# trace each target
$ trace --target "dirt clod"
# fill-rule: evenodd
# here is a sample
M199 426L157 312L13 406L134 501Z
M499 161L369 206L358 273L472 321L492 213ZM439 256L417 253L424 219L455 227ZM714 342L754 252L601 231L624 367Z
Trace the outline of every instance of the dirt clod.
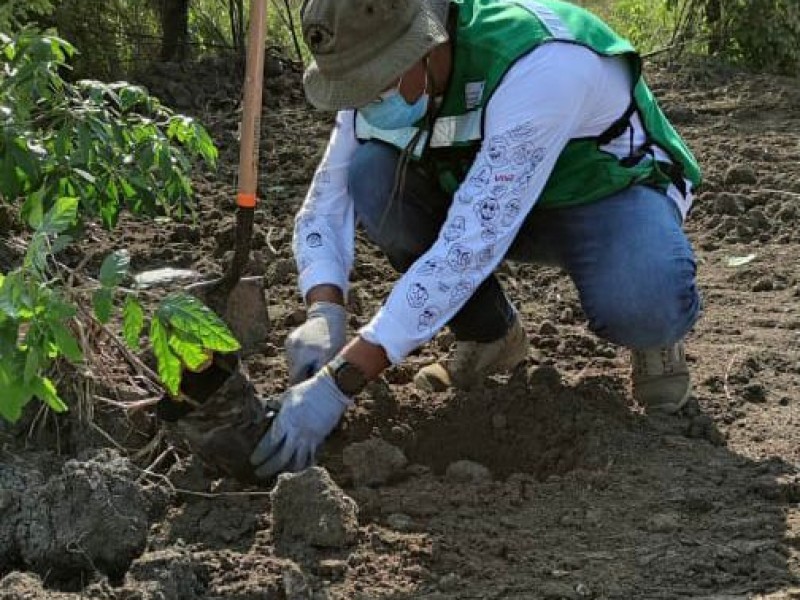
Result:
M144 549L152 514L152 498L140 484L136 483L133 468L129 461L110 451L105 451L86 461L72 460L66 462L61 473L32 489L27 489L25 495L20 498L15 539L21 560L31 569L50 578L72 578L83 571L104 573L113 578L123 575L131 563Z
M492 475L488 468L478 463L467 460L460 460L449 465L445 474L445 478L448 482L455 483L480 483L492 480Z
M355 540L358 528L358 509L356 503L339 488L324 468L313 467L297 474L281 474L272 493L273 519L273 536L277 544L282 545L300 543L304 545L335 548L346 546Z
M730 185L745 184L754 184L758 182L758 178L756 172L752 167L745 165L734 165L728 169L725 175L725 182Z
M283 586L286 600L311 600L311 591L305 576L300 568L295 564L290 562L283 567L282 572Z
M379 438L372 438L365 441L352 444L346 447L343 452L343 462L349 468L352 475L354 486L378 486L386 483L399 474L408 462L402 450Z

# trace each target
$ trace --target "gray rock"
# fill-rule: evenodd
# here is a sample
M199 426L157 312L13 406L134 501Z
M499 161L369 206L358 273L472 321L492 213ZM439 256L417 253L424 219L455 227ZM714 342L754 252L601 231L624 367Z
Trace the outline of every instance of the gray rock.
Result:
M349 468L356 486L375 486L384 484L397 474L409 463L402 451L398 448L379 438L373 438L366 441L352 444L346 447L343 452L343 462Z
M649 518L648 518L645 526L646 530L655 533L669 533L678 530L680 527L680 522L678 516L672 513L663 513L653 515Z
M293 563L289 563L282 568L282 578L284 591L286 600L311 600L311 590L305 576L299 567Z
M728 169L725 175L725 183L734 185L741 184L754 184L758 182L758 178L756 172L752 167L745 165L734 165Z
M32 573L12 572L0 579L0 598L7 600L44 600L49 597L50 591L46 591L40 578Z
M18 560L18 549L16 537L16 531L20 515L20 504L27 491L35 489L44 483L44 476L38 471L6 463L0 463L0 512L3 516L0 520L0 572L5 571Z
M300 473L280 475L272 494L273 526L273 536L276 543L282 545L297 543L313 546L336 548L348 545L355 541L358 530L358 509L354 500L346 495L336 484L325 469L320 467L312 467Z
M445 474L445 478L448 482L455 483L478 483L492 481L492 474L488 468L476 462L465 460L461 460L450 464L447 469Z
M405 532L410 531L413 527L413 519L408 515L401 513L392 513L386 518L386 522L389 527L398 531Z
M41 486L28 490L20 500L18 521L15 534L20 555L25 564L38 573L53 577L74 576L77 571L99 571L113 577L124 575L132 561L144 551L152 514L151 498L136 480L137 474L128 460L110 451L103 451L90 461L70 460L64 466L61 474L50 479Z
M153 598L168 598L176 600L192 600L204 591L204 582L198 571L201 567L194 562L190 551L182 548L168 548L147 553L134 561L127 575L128 580L135 583L129 587L147 590Z

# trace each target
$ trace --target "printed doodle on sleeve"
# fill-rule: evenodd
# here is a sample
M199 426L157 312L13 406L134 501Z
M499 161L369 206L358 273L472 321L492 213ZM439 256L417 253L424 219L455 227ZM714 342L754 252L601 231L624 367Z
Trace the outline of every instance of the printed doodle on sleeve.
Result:
M521 206L519 200L513 199L508 201L503 210L501 221L501 227L508 227L515 223L521 211Z
M497 229L492 223L487 223L483 225L481 233L481 239L484 243L488 244L492 244L496 242L498 237Z
M318 231L313 231L309 233L305 237L306 245L310 248L320 248L323 244L322 236Z
M447 269L447 264L441 257L431 257L433 258L424 259L420 265L415 270L415 274L422 277L441 277Z
M457 216L446 224L444 235L445 239L449 242L455 241L463 236L466 230L466 219L462 216Z
M428 307L422 310L418 319L418 330L422 332L430 332L434 327L441 313L440 309L434 306L435 307Z
M505 167L508 163L508 154L509 150L507 140L500 136L494 136L488 143L486 154L490 165L494 168L500 168Z
M479 251L476 258L477 265L481 268L486 268L492 261L494 257L494 246L486 246Z
M500 204L494 197L484 197L475 207L475 211L482 225L485 225L493 222L498 216L500 209Z
M475 288L474 282L470 279L462 279L455 284L450 291L450 302L453 306L461 304L469 299L472 295Z
M422 308L428 300L430 295L426 287L419 283L413 283L410 287L407 293L407 300L410 307L417 309Z
M476 188L482 188L489 184L492 180L492 169L489 165L484 165L469 177L469 183Z
M466 246L459 244L454 244L448 252L447 261L451 268L456 272L464 272L472 266L473 258L473 250Z

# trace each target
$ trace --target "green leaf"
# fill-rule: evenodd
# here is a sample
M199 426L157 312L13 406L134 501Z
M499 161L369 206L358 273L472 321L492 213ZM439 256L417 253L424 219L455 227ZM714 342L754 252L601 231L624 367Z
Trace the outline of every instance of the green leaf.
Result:
M35 341L27 348L26 357L23 379L24 384L30 384L39 373L39 371L43 365L42 354Z
M47 265L47 257L49 253L48 239L46 234L41 231L37 231L32 237L28 245L25 256L24 265L35 270L40 276L46 271Z
M0 286L0 311L12 319L17 319L24 318L23 315L27 313L26 309L29 309L25 287L25 283L21 272L15 271L6 276Z
M176 396L179 394L181 375L181 363L177 356L173 353L169 345L167 329L157 315L151 322L150 333L150 339L157 362L157 370L162 383L171 395Z
M38 377L33 383L33 392L53 410L59 413L67 412L68 408L58 394L55 386L49 378L43 377Z
M207 364L212 357L213 353L202 346L199 340L193 336L184 333L177 331L169 336L169 343L171 348L179 358L185 367L191 371L197 371Z
M23 204L21 210L21 215L31 228L38 229L41 225L44 217L43 208L43 200L42 193L38 192L31 193Z
M186 334L190 334L198 339L204 348L215 351L224 352L231 352L239 350L241 346L225 323L212 311L204 305L196 297L183 293L176 293L166 297L158 308L157 315L176 330Z
M13 423L21 418L22 410L25 406L33 397L33 392L30 386L24 384L16 369L16 365L12 364L13 361L2 361L0 364L0 388L3 392L0 396L0 416Z
M123 312L123 335L128 346L133 349L138 349L140 336L144 325L144 313L141 305L133 296L129 295L125 301Z
M93 305L95 314L99 321L104 324L110 320L113 309L113 290L104 287L95 291L93 295Z
M70 330L62 323L58 321L48 321L48 324L58 350L72 363L80 363L83 359L83 353L78 342L75 338Z
M48 301L47 312L47 318L51 321L67 320L73 317L77 314L77 310L75 306L57 298L52 298Z
M99 277L100 283L107 288L113 288L119 285L124 279L128 271L130 264L130 253L126 250L117 250L106 257L101 265Z
M55 255L59 253L71 244L75 240L72 236L65 234L61 234L57 238L51 242L50 252Z
M55 204L45 215L39 230L48 234L61 233L70 228L77 220L78 199L73 197L63 197L56 200Z

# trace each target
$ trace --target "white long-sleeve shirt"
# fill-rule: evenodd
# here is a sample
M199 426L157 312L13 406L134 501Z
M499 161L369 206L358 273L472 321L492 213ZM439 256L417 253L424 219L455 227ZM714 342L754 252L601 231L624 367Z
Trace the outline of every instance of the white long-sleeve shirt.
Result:
M551 43L539 47L512 66L485 108L484 141L469 172L456 193L436 242L397 281L382 308L359 333L365 340L382 346L393 364L401 361L416 348L427 342L451 319L502 260L541 193L562 150L571 139L598 136L622 115L630 103L630 73L622 59L601 57L583 47L565 43ZM333 284L346 292L353 260L355 223L353 203L347 188L349 163L357 147L353 111L340 111L327 148L296 221L293 246L298 266L300 291L304 296L314 285ZM673 186L668 191L684 217L691 203L691 193L684 196ZM630 151L630 136L609 143L606 149L625 157ZM642 145L646 139L640 122L634 117L634 146Z

